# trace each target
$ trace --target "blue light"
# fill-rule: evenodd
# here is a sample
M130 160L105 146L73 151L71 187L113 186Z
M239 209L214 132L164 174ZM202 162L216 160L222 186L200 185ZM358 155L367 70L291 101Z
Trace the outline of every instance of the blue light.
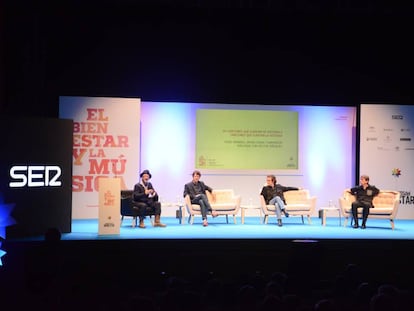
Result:
M15 205L16 204L4 204L3 194L0 194L0 238L5 238L6 237L5 228L10 225L15 224L15 221L10 215ZM2 264L1 257L5 255L7 253L4 251L0 249L0 266L2 266ZM1 241L0 243L0 248L1 246Z
M349 124L353 120L341 118L346 114L343 107L311 107L311 109L306 109L308 124L303 127L307 129L299 134L302 138L304 150L307 150L306 165L309 169L309 175L310 183L315 187L321 187L334 176L346 176L345 170L347 166L343 164L352 159L352 151L350 148L351 144L347 142L351 135L350 130L351 128Z
M1 267L3 265L2 262L1 258L7 253L0 248L0 265ZM0 243L0 247L1 247L1 241Z
M194 140L189 138L194 131L193 126L191 105L187 104L170 102L143 102L141 113L141 159L140 170L149 169L153 175L152 182L163 200L173 201L179 199L182 186L185 180L176 179L172 185L170 176L178 177L181 176L188 178L182 174L188 171L188 159L194 157L193 155L189 156L189 153L193 154L194 146L193 148Z

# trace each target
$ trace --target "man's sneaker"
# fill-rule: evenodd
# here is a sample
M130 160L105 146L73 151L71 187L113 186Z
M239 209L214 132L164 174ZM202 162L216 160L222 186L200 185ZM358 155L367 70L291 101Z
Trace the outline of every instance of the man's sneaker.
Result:
M211 213L212 217L217 217L218 216L218 212L213 210Z
M283 209L283 212L286 218L287 217L288 218L289 217L289 213L285 210L287 209Z
M205 218L205 220L203 220L203 225L204 227L208 226L208 222Z
M278 222L277 224L280 228L282 225L282 220L280 219L278 219Z

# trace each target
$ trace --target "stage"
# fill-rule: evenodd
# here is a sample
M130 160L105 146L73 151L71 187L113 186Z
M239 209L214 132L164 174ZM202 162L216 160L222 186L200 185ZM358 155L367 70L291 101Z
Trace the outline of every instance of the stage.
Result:
M223 215L211 220L208 227L202 227L200 218L196 218L194 224L180 224L178 219L171 217L163 217L161 221L167 224L166 228L152 227L149 219L146 220L147 229L131 228L132 218L124 218L119 235L105 236L98 235L98 219L82 220L73 220L71 233L62 234L62 240L51 247L44 240L43 236L21 239L5 239L1 248L8 253L2 257L3 265L0 269L0 277L8 282L10 288L17 292L29 282L32 271L43 270L48 258L58 259L62 267L61 278L69 282L76 282L77 278L85 279L94 284L115 284L120 287L143 286L166 276L180 276L190 279L194 278L201 279L212 275L233 280L256 274L269 275L274 272L283 272L294 278L318 280L333 280L351 264L359 266L363 272L360 277L375 281L396 281L410 283L414 273L412 249L414 245L414 220L395 220L395 230L391 229L389 221L376 219L368 220L366 229L353 229L349 224L344 228L342 218L340 226L338 218L328 217L326 226L322 226L319 217L312 218L312 224L303 224L300 217L283 218L283 227L278 227L274 218L270 218L267 225L260 223L259 217L247 217L244 225L237 218L238 224L234 224L230 218L228 225Z
M340 262L344 265L348 262L364 262L368 256L372 257L368 262L378 264L384 259L389 263L402 264L404 260L408 259L407 252L414 244L414 220L396 220L393 231L388 220L368 219L366 230L352 228L349 222L344 228L342 218L340 226L338 217L328 217L326 226L322 226L321 221L318 217L311 218L313 224L308 224L306 218L304 225L299 217L283 218L283 227L277 227L275 217L269 219L268 224L261 224L259 217L247 217L243 225L238 216L236 225L231 217L228 224L224 215L216 218L210 218L208 227L202 227L200 216L196 218L193 225L187 223L187 218L184 224L180 224L179 219L172 217L162 217L162 222L166 224L167 228L153 227L148 217L146 221L146 228L131 227L132 217L127 217L123 220L119 235L98 235L98 219L72 220L72 232L62 234L61 244L68 258L74 257L78 259L80 254L86 260L105 262L109 257L115 262L128 262L134 258L139 258L161 263L155 266L157 270L172 270L189 272L198 268L199 262L205 262L202 268L215 270L230 266L241 265L246 269L273 269L275 263L279 262L281 267L287 268L293 251L295 255L312 250L307 261L325 261L330 264L322 264L325 269L333 263L335 269ZM2 258L5 265L9 264L14 250L17 252L43 243L44 236L20 239L7 239L2 243L8 254Z
M154 239L165 240L198 239L279 239L285 240L304 239L323 240L327 239L350 240L414 240L414 220L400 219L395 221L395 229L392 230L389 220L368 219L366 230L352 228L349 220L345 228L343 217L340 225L338 217L328 217L326 226L322 226L321 219L315 217L311 219L312 224L308 224L307 219L303 225L300 217L283 218L283 227L277 227L275 217L270 217L268 224L262 224L259 217L246 217L245 223L241 224L240 217L237 217L237 225L230 216L228 224L224 215L216 218L209 218L209 227L202 227L201 218L197 217L192 225L188 223L186 219L182 225L177 218L169 217L162 217L162 222L166 224L167 228L152 227L150 219L146 219L146 229L132 228L132 217L125 217L122 223L119 235L98 235L98 219L92 219L72 220L72 232L62 234L62 240L103 240L136 239L143 240ZM26 241L36 241L43 240L43 236L22 239Z

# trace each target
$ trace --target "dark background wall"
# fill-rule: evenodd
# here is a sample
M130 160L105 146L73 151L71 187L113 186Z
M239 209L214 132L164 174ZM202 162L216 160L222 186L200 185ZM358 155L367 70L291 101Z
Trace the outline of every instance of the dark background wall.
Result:
M357 105L361 102L385 102L413 104L412 18L413 12L411 5L385 0L154 0L61 0L57 1L3 0L0 4L0 114L58 117L58 95L139 97L144 100L246 103L298 103L330 105ZM90 280L96 280L95 288L107 287L108 280L126 287L133 284L147 285L160 270L195 275L209 271L228 273L287 270L299 280L311 280L321 278L351 262L361 265L374 281L382 277L403 280L412 288L413 258L406 251L412 248L412 241L329 241L319 244L321 248L309 255L306 243L292 243L288 241L206 241L189 241L184 243L136 240L64 243L62 275L56 276L59 285L74 279L73 288L86 283L85 292L90 292ZM6 296L12 303L29 301L33 307L33 294L26 300L23 280L30 279L31 269L23 269L25 262L37 262L25 254L33 245L9 244L4 240L2 247L8 254L2 258L7 269L0 270L0 278L13 295ZM135 264L137 260L153 263L149 269L127 269ZM308 265L297 264L300 258L307 258ZM223 265L223 257L229 261Z
M323 1L227 1L169 1L165 0L143 1L122 0L83 1L15 1L6 0L1 3L2 26L1 35L0 113L56 117L58 113L58 95L139 97L144 100L246 103L293 103L339 105L356 105L361 102L385 102L413 104L412 83L413 62L412 57L414 50L411 46L412 8L394 1L390 4L385 1Z
M3 147L0 156L0 197L1 203L14 204L10 215L13 219L12 225L6 227L5 236L9 239L43 235L51 227L59 228L63 234L71 232L72 218L72 154L73 146L72 142L73 128L72 120L41 118L22 118L18 117L8 118L0 117L0 133L7 133L2 137ZM61 184L59 186L50 182L54 179ZM10 182L18 183L15 187L10 186ZM51 172L44 166L52 166ZM0 213L4 213L4 209L0 205ZM11 171L12 167L16 169L12 175ZM38 184L35 186L29 185L33 182ZM33 171L27 167L32 166ZM61 171L56 170L57 166Z

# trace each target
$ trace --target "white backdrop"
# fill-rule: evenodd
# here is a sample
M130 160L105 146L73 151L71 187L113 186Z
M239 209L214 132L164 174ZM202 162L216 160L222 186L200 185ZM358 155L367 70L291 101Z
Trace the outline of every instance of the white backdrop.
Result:
M182 195L185 183L191 181L191 174L195 166L195 109L238 109L295 111L299 112L299 170L263 171L202 171L202 179L213 188L231 188L242 197L242 204L248 204L250 197L255 205L259 203L259 194L267 174L276 174L279 183L288 186L295 186L309 189L312 195L318 196L317 207L326 206L331 199L336 205L344 189L353 185L355 178L355 127L356 109L352 107L299 106L206 104L198 103L152 102L143 101L141 115L142 140L141 145L141 169L149 169L153 175L152 182L164 203L182 200ZM164 207L163 215L171 216L175 215L175 208ZM134 187L132 182L128 187Z
M96 218L98 209L97 179L101 176L111 177L120 176L123 182L121 187L132 189L143 169L149 169L153 176L152 181L163 203L174 203L182 200L183 185L191 179L191 173L195 167L195 117L197 109L236 109L251 110L296 111L299 115L299 170L260 171L210 170L202 171L202 179L213 188L231 188L242 197L242 204L259 204L259 193L267 174L275 174L280 184L310 189L311 194L318 197L317 207L326 206L331 200L336 204L344 189L355 185L356 107L249 105L163 102L142 102L137 98L64 97L60 98L60 117L74 119L73 180L73 218ZM397 218L414 218L414 171L414 142L413 138L414 106L362 104L360 124L360 173L370 175L371 183L382 189L399 190L403 196ZM162 215L175 216L175 208L165 207Z
M375 185L380 189L387 189L400 191L402 196L397 216L397 218L414 219L414 138L413 134L414 128L414 106L391 105L379 104L361 104L361 113L360 160L360 173L370 175L370 183Z

